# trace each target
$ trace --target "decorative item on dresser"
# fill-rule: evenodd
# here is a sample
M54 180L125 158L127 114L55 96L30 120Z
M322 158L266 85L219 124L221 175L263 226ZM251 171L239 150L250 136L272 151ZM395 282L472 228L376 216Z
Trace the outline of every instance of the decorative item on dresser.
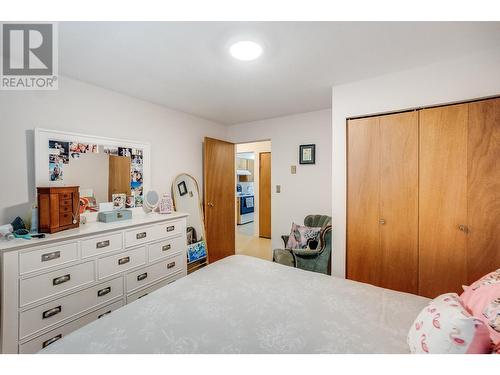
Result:
M39 233L54 233L65 230L79 227L79 186L65 186L63 187L37 187L38 197Z
M186 214L176 212L165 216L154 213L139 215L131 220L111 223L91 222L78 229L52 234L45 239L26 241L20 239L0 241L1 279L0 301L1 353L35 353L80 327L104 316L128 303L145 296L150 292L187 275L186 256Z
M347 278L355 280L433 298L447 292L461 293L462 285L468 285L479 277L500 267L500 169L497 164L500 157L500 97L457 104L440 106L393 114L347 120L348 147L347 245Z

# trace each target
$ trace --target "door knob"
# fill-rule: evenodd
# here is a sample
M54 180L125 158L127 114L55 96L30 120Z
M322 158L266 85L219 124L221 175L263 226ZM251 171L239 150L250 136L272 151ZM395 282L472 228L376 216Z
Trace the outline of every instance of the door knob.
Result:
M214 203L210 202L209 202L206 204L210 207L214 207Z
M458 224L458 229L463 232L466 233L470 232L469 231L468 227L466 225L460 224L459 226Z
M380 219L379 222L382 226L383 225L386 223L385 220L386 219Z

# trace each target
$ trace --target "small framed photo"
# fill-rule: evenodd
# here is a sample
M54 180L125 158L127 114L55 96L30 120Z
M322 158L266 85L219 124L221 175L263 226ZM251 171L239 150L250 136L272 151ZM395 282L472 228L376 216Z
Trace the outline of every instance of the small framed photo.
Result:
M178 184L178 188L180 196L183 196L187 194L187 187L185 181L182 181Z
M300 145L299 148L299 164L315 164L315 144L310 144L306 145Z
M125 208L126 198L126 194L112 194L113 209L121 209Z

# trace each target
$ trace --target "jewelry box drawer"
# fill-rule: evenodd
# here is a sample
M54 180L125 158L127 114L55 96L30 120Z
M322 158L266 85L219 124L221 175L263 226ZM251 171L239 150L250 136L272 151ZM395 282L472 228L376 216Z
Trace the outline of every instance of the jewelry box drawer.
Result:
M184 232L182 222L182 220L175 220L177 221L172 221L160 224L155 226L155 238L157 239L173 237L178 235Z
M117 302L110 304L62 326L46 333L19 346L19 354L33 354L52 344L72 332L96 320L104 317L123 306L123 301L117 301Z
M89 257L113 251L122 249L123 245L123 238L121 232L116 234L111 234L106 236L102 236L87 240L81 241L82 254L82 258Z
M62 264L77 260L78 258L78 243L67 243L69 244L55 245L41 249L25 253L21 253L19 256L19 267L21 275L32 272L41 270Z
M127 304L142 298L153 292L158 289L171 283L177 280L183 276L183 275L184 274L181 273L173 275L173 276L156 283L138 291L133 293L130 293L127 297Z
M182 254L171 258L130 273L126 275L126 288L127 292L131 292L137 289L159 280L180 270L182 266L182 258L185 254Z
M19 332L21 339L47 328L60 322L90 309L96 306L101 305L118 297L123 296L123 280L121 277L115 279L67 296L20 313Z
M154 227L142 227L144 228L139 228L125 232L125 247L130 247L148 242L154 239L153 234L154 236Z
M103 279L110 276L121 273L130 269L141 266L146 264L146 247L142 247L127 251L114 255L98 259L98 278Z
M64 226L73 224L73 213L71 212L66 212L64 213L60 213L59 218L59 224L60 226Z
M33 302L57 295L61 293L93 282L95 278L93 262L87 262L55 271L31 278L20 280L20 303L21 307Z
M186 252L186 242L185 237L179 235L178 237L154 243L148 245L148 253L150 262L158 260L169 256L174 253L181 251L182 252Z

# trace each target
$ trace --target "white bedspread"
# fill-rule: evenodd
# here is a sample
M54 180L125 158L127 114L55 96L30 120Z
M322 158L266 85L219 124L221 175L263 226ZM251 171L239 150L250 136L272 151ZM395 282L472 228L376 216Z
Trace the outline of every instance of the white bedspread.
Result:
M429 299L297 269L246 256L233 256L219 261L118 310L74 332L46 348L41 353L409 353L406 338L410 325Z

